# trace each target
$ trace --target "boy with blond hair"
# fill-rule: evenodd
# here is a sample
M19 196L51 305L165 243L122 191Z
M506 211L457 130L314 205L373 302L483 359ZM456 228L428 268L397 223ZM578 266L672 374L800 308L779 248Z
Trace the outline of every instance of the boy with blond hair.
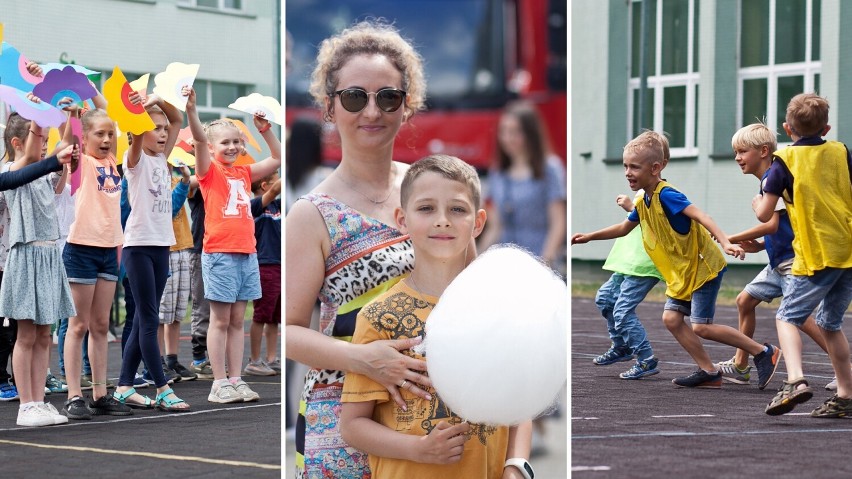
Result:
M841 329L844 313L852 300L852 161L844 143L822 139L830 129L828 122L829 103L814 93L802 93L792 98L787 106L784 130L795 143L774 153L775 158L766 175L762 198L755 202L755 211L759 221L766 222L772 219L778 199L782 197L786 204L794 236L792 243L794 252L792 275L776 315L776 324L780 343L795 358L801 358L801 342L798 331L817 307L816 322L822 333L837 380L837 393L811 413L812 417L833 418L852 415L852 371L849 366L850 348L846 337ZM807 388L800 363L791 365L788 359L788 380L767 408L767 413L782 414L791 410L796 403L810 398L801 392Z
M510 428L468 423L449 411L432 389L428 400L413 394L406 380L399 385L406 407L401 407L394 402L385 388L364 375L348 372L342 393L341 434L346 442L369 455L370 468L375 479L410 477L479 477L528 478L533 476L514 465L520 463L526 468L530 449L531 421ZM445 155L433 155L417 161L407 170L400 189L401 207L394 211L399 230L410 236L417 261L413 272L360 310L352 343L367 343L378 340L414 338L423 335L428 316L448 285L465 268L473 240L482 232L487 215L480 205L480 184L476 171L458 158Z
M745 253L741 247L731 244L724 233L709 216L693 204L681 193L661 178L667 140L660 133L645 131L624 147L623 162L628 183L633 191L644 190L645 194L625 221L591 233L577 233L572 238L572 244L580 244L595 240L610 239L625 236L642 222L643 243L647 252L666 281L666 302L662 319L666 327L697 364L698 369L690 375L674 379L673 383L679 387L721 388L722 374L711 361L699 338L709 339L743 349L753 355L759 378L759 388L763 389L773 376L782 352L770 344L761 345L732 327L714 324L715 302L726 265L725 259L711 238L711 234L719 241L726 253L742 259ZM685 315L690 315L691 327L684 322Z

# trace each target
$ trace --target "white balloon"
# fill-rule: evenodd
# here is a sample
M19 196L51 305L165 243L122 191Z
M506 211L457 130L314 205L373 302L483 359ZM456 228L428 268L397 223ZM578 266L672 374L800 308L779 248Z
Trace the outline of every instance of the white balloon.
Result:
M457 415L471 422L495 425L513 425L534 418L551 406L567 380L567 315L568 293L566 285L553 271L527 252L519 248L502 245L489 249L468 266L445 290L426 323L425 341L421 346L426 355L428 371L438 396Z

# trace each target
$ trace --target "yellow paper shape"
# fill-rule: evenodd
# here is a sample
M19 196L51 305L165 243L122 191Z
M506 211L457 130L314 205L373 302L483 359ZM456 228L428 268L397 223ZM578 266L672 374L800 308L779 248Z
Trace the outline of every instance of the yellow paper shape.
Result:
M240 120L232 118L227 118L237 126L244 135L246 139L246 142L256 150L261 152L261 147L253 136L250 130L245 123Z
M132 90L138 92L142 93L143 95L147 96L147 89L149 81L150 74L144 74L136 80L129 83Z
M117 164L123 164L124 156L126 151L129 150L129 142L126 134L119 129L116 138L116 160Z
M181 163L190 167L194 167L196 163L195 157L181 148L175 147L172 151L170 157L169 155L168 161L172 166L179 167Z
M4 24L0 23L0 42L4 41L3 40L3 25ZM0 52L1 54L1 50Z
M122 131L128 131L136 135L155 129L154 123L141 104L135 105L130 102L129 95L132 90L130 85L118 66L113 69L112 75L104 84L103 95L108 103L106 109L108 116L116 122Z
M56 147L61 140L61 137L57 128L50 128L48 134L47 149L48 155L55 150Z
M200 65L198 64L186 64L178 62L173 62L167 66L165 71L157 74L154 79L155 85L152 92L157 95L165 101L173 105L181 111L185 111L187 99L181 92L183 86L192 86L197 75Z
M253 115L259 111L265 113L265 119L273 123L283 125L284 115L280 103L275 98L255 93L253 93L247 96L240 97L227 107Z

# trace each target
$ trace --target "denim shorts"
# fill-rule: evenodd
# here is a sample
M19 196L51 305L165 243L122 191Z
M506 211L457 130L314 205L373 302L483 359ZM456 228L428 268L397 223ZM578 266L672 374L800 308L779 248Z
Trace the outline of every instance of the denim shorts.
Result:
M204 297L209 300L227 303L233 303L237 301L246 301L258 299L262 296L261 289L259 268L256 253L249 254L237 253L202 253L201 259L202 267L202 278L204 285Z
M756 299L768 303L777 298L784 296L787 287L789 283L790 276L780 273L775 269L768 265L743 289L747 294Z
M117 247L100 247L66 243L62 257L69 283L96 284L98 278L117 282L118 278Z
M852 299L852 269L827 268L816 272L811 276L792 276L776 317L779 320L799 326L803 325L808 316L819 306L816 316L816 322L818 326L827 331L837 331L841 329L844 314Z
M691 301L680 300L668 297L663 310L678 311L690 317L690 322L698 324L712 324L715 313L715 309L718 292L722 282L722 278L726 269L722 269L716 277L703 285L692 294Z

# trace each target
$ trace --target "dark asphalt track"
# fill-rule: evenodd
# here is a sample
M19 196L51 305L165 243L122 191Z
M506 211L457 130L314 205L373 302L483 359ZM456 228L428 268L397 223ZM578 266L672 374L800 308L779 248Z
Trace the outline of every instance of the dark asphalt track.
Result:
M724 383L721 390L675 388L671 381L674 377L686 375L696 366L661 323L661 303L644 303L637 310L660 363L661 374L634 381L620 379L617 374L628 369L632 363L626 362L605 366L594 365L591 360L610 346L604 322L591 299L574 298L572 302L572 379L571 464L572 478L739 478L807 478L852 477L852 419L812 419L808 413L833 394L823 388L832 378L833 374L827 355L803 334L805 374L815 392L814 397L788 415L772 417L765 414L764 409L787 376L782 362L770 384L762 391L757 388L755 372L750 386ZM758 312L755 340L777 344L774 322L774 310L760 308ZM714 362L732 358L734 348L705 340L704 345ZM736 308L718 307L715 322L736 327ZM846 316L847 332L852 317Z
M281 478L281 376L261 377L243 376L251 387L261 395L260 402L223 405L208 403L206 399L212 382L208 379L176 383L173 387L177 394L191 405L192 412L180 414L137 410L130 417L96 416L90 421L71 421L66 425L35 428L22 428L15 425L18 401L0 403L0 478L82 477L93 478L219 478L230 477ZM109 343L108 377L117 378L120 366L120 342ZM186 366L191 360L188 322L181 336L180 360ZM61 410L66 394L52 394L45 398ZM155 389L150 387L138 391L154 399ZM51 353L53 372L57 371L55 345ZM245 354L248 359L250 341L245 337Z

